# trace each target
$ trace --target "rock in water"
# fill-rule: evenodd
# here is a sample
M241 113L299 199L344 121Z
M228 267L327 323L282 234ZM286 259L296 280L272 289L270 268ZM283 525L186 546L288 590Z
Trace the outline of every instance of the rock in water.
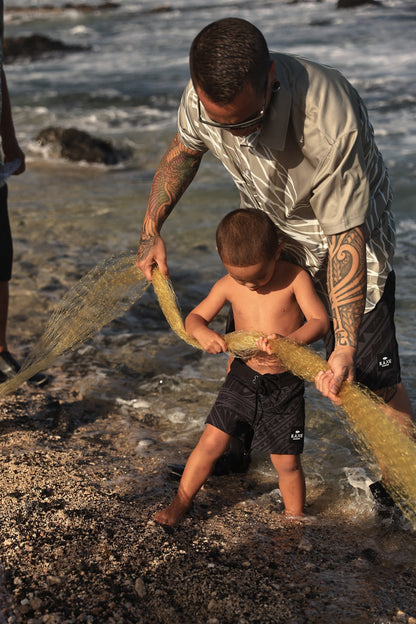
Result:
M19 59L28 59L32 61L49 54L83 51L90 49L83 46L68 44L62 42L40 34L33 34L28 36L22 36L11 38L5 38L3 44L3 60L5 64L10 63Z
M93 137L87 133L74 128L49 127L42 130L38 135L36 139L42 147L48 147L50 150L50 155L55 157L67 159L73 161L85 161L91 163L99 163L109 165L117 164L121 159L120 153L107 141Z
M339 9L348 8L353 8L367 4L382 6L382 2L379 0L338 0L337 4L337 8Z

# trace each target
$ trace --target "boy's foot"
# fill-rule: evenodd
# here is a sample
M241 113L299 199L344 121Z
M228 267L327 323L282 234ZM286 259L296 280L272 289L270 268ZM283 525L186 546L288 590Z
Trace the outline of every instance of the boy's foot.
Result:
M153 516L153 520L158 524L164 527L175 527L183 516L191 509L192 503L185 503L176 495L172 503L162 510L158 512Z
M0 384L14 377L18 373L21 368L20 364L16 360L10 353L9 351L0 352ZM49 381L49 377L43 373L37 373L27 380L27 383L37 386L42 386Z
M317 518L316 516L304 514L296 515L285 513L285 518L290 521L296 523L313 524L317 522Z

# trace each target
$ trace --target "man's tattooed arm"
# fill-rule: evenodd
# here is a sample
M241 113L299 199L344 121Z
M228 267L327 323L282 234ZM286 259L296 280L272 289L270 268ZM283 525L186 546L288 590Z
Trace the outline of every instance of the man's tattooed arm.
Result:
M333 317L335 337L335 346L347 346L357 348L357 336L359 327L365 307L367 276L365 238L361 227L357 227L340 234L328 236L329 253L327 283Z
M176 134L172 142L161 161L155 174L151 190L147 211L143 222L138 254L138 261L144 261L150 253L158 237L163 224L195 176L203 156L203 152L190 150L183 145Z

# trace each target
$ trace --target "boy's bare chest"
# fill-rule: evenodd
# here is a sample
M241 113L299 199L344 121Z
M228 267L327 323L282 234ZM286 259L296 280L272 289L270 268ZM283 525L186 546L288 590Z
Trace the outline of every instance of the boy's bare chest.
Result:
M302 322L302 314L296 301L289 292L270 294L263 296L255 292L247 291L244 297L234 296L230 296L230 302L232 306L234 315L236 329L254 330L263 332L267 334L275 332L285 335L295 330Z

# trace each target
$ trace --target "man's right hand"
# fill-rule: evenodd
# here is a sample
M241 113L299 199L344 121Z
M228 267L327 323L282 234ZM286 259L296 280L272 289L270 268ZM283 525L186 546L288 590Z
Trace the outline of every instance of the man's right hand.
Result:
M165 244L160 236L157 235L153 237L141 238L136 258L136 265L143 273L148 281L152 281L152 270L155 265L157 265L161 273L169 279L169 272L167 264L167 257Z

